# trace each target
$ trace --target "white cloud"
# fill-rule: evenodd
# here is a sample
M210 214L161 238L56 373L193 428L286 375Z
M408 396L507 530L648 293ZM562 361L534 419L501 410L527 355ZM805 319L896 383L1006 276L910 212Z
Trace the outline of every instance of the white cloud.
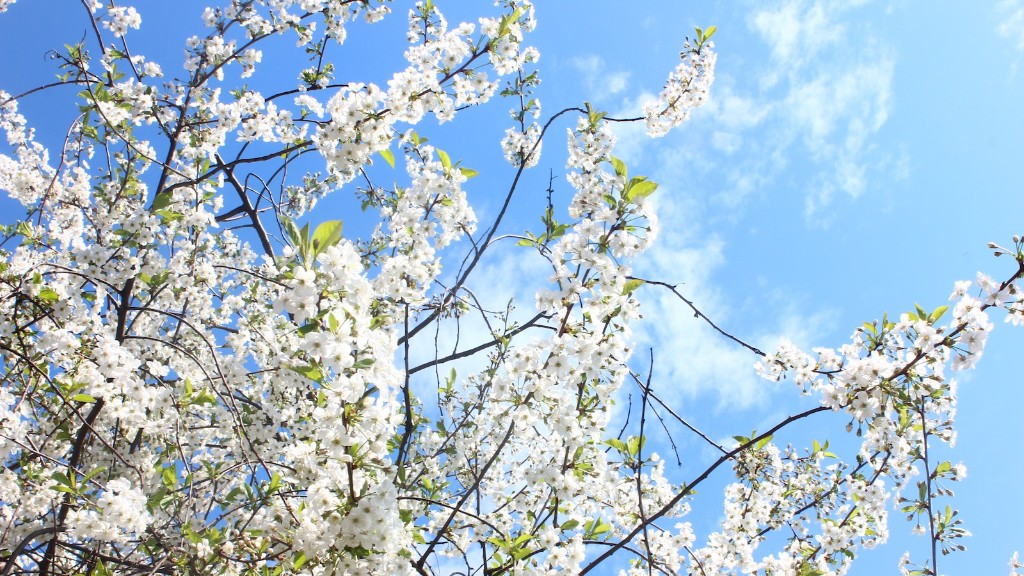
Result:
M720 334L700 318L696 318L689 306L667 290L652 286L644 294L644 319L634 327L638 350L652 345L659 354L655 358L656 379L660 396L672 406L684 406L702 397L714 399L719 409L741 410L770 405L773 394L786 384L772 383L757 376L753 368L759 357L749 350ZM806 345L816 341L831 326L832 318L828 313L798 311L794 305L781 305L783 311L769 326L752 333L745 333L733 327L744 325L718 290L710 288L707 279L673 270L672 275L688 279L677 288L703 313L724 330L770 354L777 348L783 334L800 344ZM695 269L714 264L715 257L720 255L712 245L699 248L674 252L675 257L664 258L671 250L661 251L661 263Z
M788 94L781 106L781 114L793 137L801 140L808 156L819 169L808 190L805 205L805 214L809 222L826 225L829 221L828 209L839 191L854 200L867 190L871 160L872 141L884 126L891 112L894 65L890 57L880 56L844 70L819 69L811 79L791 78Z
M762 398L758 392L758 380L752 369L755 359L753 354L717 334L693 313L686 303L664 288L649 286L643 294L645 318L635 328L638 350L659 343L656 347L662 353L654 358L660 396L671 405L680 406L702 393L714 393L720 404L745 409ZM644 258L640 272L672 283L679 282L678 290L694 302L702 312L717 321L728 321L728 315L717 290L710 288L709 275L724 263L723 242L713 238L697 245L683 246L677 244L678 237L668 233Z
M752 109L765 115L752 125L763 128L754 136L744 138L744 142L757 142L757 155L731 166L749 181L750 174L757 174L759 182L769 181L779 170L763 158L770 155L786 166L790 157L809 166L805 183L805 218L811 225L828 226L834 210L833 205L839 198L855 199L869 189L873 178L877 178L886 165L873 155L873 142L891 114L893 98L892 89L895 63L885 43L871 36L870 28L860 27L850 13L857 6L866 2L840 2L829 0L787 0L756 12L749 19L750 29L768 45L771 54L770 63L757 90L749 94L738 95L739 89L729 86L724 99L737 98L744 106L720 106L715 115L720 123L737 116L741 126ZM747 194L738 188L723 192L727 198L741 199ZM742 178L726 178L730 182L743 182Z
M714 116L717 124L732 130L745 130L757 127L762 124L772 111L774 103L743 96L736 94L728 84L714 88L708 105Z
M613 123L612 128L616 138L615 155L624 160L628 164L639 161L643 157L645 149L651 147L651 140L646 134L645 124L641 122L622 122L620 123ZM612 109L610 116L621 118L639 117L643 115L643 104L657 96L649 92L642 92L634 96L623 98L619 105Z
M569 61L570 65L583 75L583 82L587 90L587 94L595 101L602 101L621 93L627 88L630 75L628 71L609 71L606 63L601 57L594 55L575 57Z
M997 6L997 11L1000 21L996 29L999 35L1009 39L1015 43L1015 47L1020 51L1024 51L1024 3L1020 0L1002 0Z
M664 226L657 242L636 264L636 275L677 285L677 289L704 314L724 330L768 353L773 351L784 333L799 344L807 345L818 340L831 326L830 315L802 309L784 292L757 294L768 312L766 326L753 329L745 319L739 304L728 298L715 273L726 264L727 244L721 238L709 234L700 211L694 209L695 198L665 185L653 198L659 198L658 211L663 222L672 222ZM641 294L644 318L633 327L638 352L650 346L656 349L655 366L656 386L660 397L674 407L684 406L699 399L712 399L720 409L741 410L767 406L779 385L759 378L752 367L759 358L751 351L720 334L702 319L695 317L692 309L672 292L662 287L650 285ZM655 180L673 182L663 177L672 169L667 167L654 171Z
M773 57L780 63L783 68L795 69L800 67L827 46L841 42L845 34L845 27L830 21L830 13L834 8L827 8L824 2L814 2L808 8L804 0L790 0L783 3L775 9L756 11L751 18L751 27L764 38L771 48Z
M734 133L719 131L715 131L712 136L712 144L714 148L727 154L731 154L737 151L740 147L742 143L742 137Z
M749 20L751 31L769 47L767 58L746 64L758 71L741 79L736 66L721 69L709 102L691 118L692 127L684 127L653 150L637 124L615 126L619 141L616 154L629 162L656 159L664 173L658 176L658 182L701 183L700 203L726 207L714 217L734 221L740 217L743 205L752 198L769 193L777 179L786 177L788 189L796 188L803 196L806 222L814 226L828 226L840 200L854 200L872 188L872 182L898 179L896 164L881 156L874 144L892 112L895 61L890 48L852 15L852 9L865 1L787 0L756 12ZM615 116L636 116L648 95L624 99ZM762 73L771 77L771 82L746 81Z
M743 132L759 127L769 118L775 105L773 102L761 100L737 94L728 83L720 82L712 91L711 96L702 113L710 115L713 120L715 129L712 133L711 144L715 149L730 155L740 151L744 141Z

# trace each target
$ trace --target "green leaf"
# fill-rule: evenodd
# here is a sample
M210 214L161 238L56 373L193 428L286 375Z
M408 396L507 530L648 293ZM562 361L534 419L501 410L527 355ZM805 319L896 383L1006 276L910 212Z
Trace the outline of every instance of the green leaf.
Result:
M927 319L929 323L933 323L937 321L945 314L948 309L948 305L941 305L934 310L928 315Z
M83 403L95 403L96 399L90 395L84 393L80 393L72 396L72 401Z
M293 246L301 246L303 239L298 228L292 220L286 216L282 215L280 218L282 226Z
M497 37L498 38L504 37L508 32L510 23L519 19L522 14L522 8L518 8L510 14L502 17L499 23L499 27Z
M367 368L371 366L375 363L375 358L362 358L353 364L352 368L357 370Z
M289 369L315 381L321 381L324 376L322 371L318 367L307 365L299 365L297 366L288 366Z
M173 467L164 467L161 473L161 479L164 486L171 490L177 489L177 475Z
M625 443L617 438L613 438L605 441L605 444L624 454L627 452L627 447Z
M573 529L577 527L580 523L577 519L573 519L562 523L560 527L560 531L568 531Z
M88 472L82 477L82 483L87 483L93 478L106 471L106 467L100 466Z
M614 168L616 175L625 178L628 174L626 165L622 160L611 155L610 160Z
M216 397L208 388L204 388L200 393L193 397L190 403L197 405L215 405L217 401Z
M609 532L612 528L611 524L603 521L599 519L595 524L590 532L591 537L595 537L605 533Z
M314 258L321 253L327 248L337 244L341 240L343 225L341 220L332 220L321 223L314 232L311 243Z
M303 565L307 562L307 558L304 552L300 551L295 554L293 558L293 569L297 570L301 569Z
M49 303L56 303L59 299L59 295L52 288L46 287L42 287L37 296L38 299L44 302Z
M597 124L605 117L607 113L596 110L589 102L585 102L585 107L588 114L588 120L591 128L596 128Z
M154 214L160 216L164 221L168 223L179 220L184 216L180 213L176 212L166 209L154 211Z
M395 168L395 158L393 152L389 149L384 149L378 152L383 158L387 162L391 168Z
M753 446L754 450L759 450L765 446L771 441L773 437L772 435L769 435L757 441Z
M642 436L633 436L628 438L627 442L627 446L628 454L634 457L638 455L640 451L643 447L645 443L646 438Z
M626 199L631 202L648 197L657 189L658 184L654 182L644 180L627 187L626 195Z
M458 168L462 174L466 179L470 179L475 177L479 175L478 171L469 168L463 167Z
M624 295L632 294L631 293L641 286L645 284L645 280L636 278L626 280L622 293Z
M444 151L440 149L436 149L436 152L446 174L450 172L452 164L449 155Z
M703 34L702 43L707 41L714 35L717 30L717 26L712 25L705 30Z
M171 203L173 198L173 194L169 192L162 192L155 195L150 211L155 213L157 211L168 207Z
M73 488L75 487L75 484L66 474L56 471L51 474L51 478L59 483L59 484Z
M139 277L152 289L160 286L164 284L167 280L169 276L169 271L166 270L160 273L150 276L143 275Z

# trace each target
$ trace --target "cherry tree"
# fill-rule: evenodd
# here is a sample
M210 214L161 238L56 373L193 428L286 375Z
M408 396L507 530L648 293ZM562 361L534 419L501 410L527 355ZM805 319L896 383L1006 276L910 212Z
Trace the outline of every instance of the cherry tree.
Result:
M1024 240L990 248L1015 263L1000 281L984 274L954 287L950 306L912 311L857 327L847 345L803 351L788 343L768 355L717 326L667 278L636 278L630 268L656 238L655 182L634 173L615 154L614 124L641 123L652 138L676 128L709 97L716 61L712 25L688 37L659 94L637 117L615 118L587 103L565 103L553 114L540 108L539 52L528 44L536 15L530 0L499 0L472 22L450 23L433 0L401 5L383 0L236 0L201 13L206 29L184 42L185 62L158 61L131 49L143 19L135 8L112 1L84 0L76 8L91 34L51 53L60 79L23 94L0 93L0 189L26 209L1 229L0 558L3 574L588 574L842 574L853 564L857 551L886 541L892 509L929 543L900 562L904 574L936 574L942 554L961 548L966 531L949 499L965 468L934 456L955 438L956 384L950 373L974 366L993 327L988 311L998 308L1012 324L1024 323ZM668 290L750 355L765 379L791 381L817 405L725 446L703 435L659 395L644 354L635 359L630 327L642 313L641 296L652 290ZM482 224L472 208L474 170L430 142L429 131L483 105L513 106L501 149L512 168L500 209ZM478 272L495 250L514 244L550 270L528 318L486 307L477 296L495 281ZM340 76L348 30L396 18L408 21L403 65L381 86ZM574 194L567 206L537 205L543 228L509 234L507 211L527 172L553 170L541 156L543 142L569 150L564 176ZM720 456L698 476L683 479L646 441L654 425L701 436ZM43 146L18 102L71 85L76 93L66 104L75 115L58 148ZM819 413L854 434L860 449L843 458L827 442L785 446L772 441L778 432ZM690 520L692 496L712 475L727 476L719 531L699 535ZM318 214L316 204L327 198L347 197L363 208L364 232ZM269 90L246 84L265 58L264 47L286 51ZM486 327L480 339L447 351L438 338L472 322ZM626 417L612 411L627 390L639 400ZM413 351L432 350L424 362Z

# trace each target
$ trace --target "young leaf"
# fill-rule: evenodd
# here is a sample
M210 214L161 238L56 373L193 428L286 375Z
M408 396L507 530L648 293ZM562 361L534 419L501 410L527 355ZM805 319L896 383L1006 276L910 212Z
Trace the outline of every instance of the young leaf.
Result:
M606 116L607 112L601 112L593 108L593 107L589 102L585 102L585 106L588 116L588 120L591 127L595 128L600 121Z
M449 155L444 151L440 149L436 149L436 152L446 174L450 172L452 164Z
M384 160L388 163L391 168L395 168L395 160L393 152L389 149L384 149L378 152Z
M60 299L58 293L51 288L47 287L42 287L39 291L37 295L38 299L46 303L50 303L51 304L56 302Z
M613 438L605 441L605 443L609 446L622 453L626 453L627 449L626 444L622 441L616 438Z
M633 278L635 279L630 279L625 282L622 294L625 295L630 294L645 283L645 281L641 279Z
M624 162L620 159L611 155L610 160L614 168L616 175L624 178L627 177L627 168Z
M311 245L314 257L320 254L327 248L336 244L341 240L341 236L343 225L341 220L332 220L321 223L316 229L313 234Z
M934 310L929 314L927 319L929 323L934 323L940 319L944 315L948 309L948 305L941 305Z
M324 378L322 371L318 368L314 366L304 365L298 365L294 366L288 366L289 369L315 381L320 381Z
M650 196L657 188L659 184L645 180L644 181L640 181L627 188L626 199L630 202Z
M301 245L303 239L298 228L292 220L286 216L282 215L280 218L282 226L293 246L297 247Z
M769 435L761 439L756 442L753 447L755 451L759 450L768 444L772 439L773 435Z
M169 192L160 192L154 198L153 203L149 211L153 213L166 208L171 204L173 198L173 194Z

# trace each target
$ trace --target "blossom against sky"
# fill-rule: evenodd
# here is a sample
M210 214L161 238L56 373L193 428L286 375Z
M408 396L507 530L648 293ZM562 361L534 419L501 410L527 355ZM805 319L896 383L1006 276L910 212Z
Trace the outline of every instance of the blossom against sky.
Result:
M620 86L625 75L630 88L608 93L601 103L614 111L635 109L638 89L655 90L656 61L670 61L670 38L698 25L717 24L719 58L711 101L682 132L657 143L623 135L624 157L661 184L658 197L663 232L638 275L671 279L715 321L768 351L783 334L805 347L841 344L860 323L911 309L916 301L928 308L944 303L956 279L971 279L975 271L999 269L985 244L1020 234L1024 212L1024 125L1020 4L920 6L905 2L796 1L666 6L633 16L642 31L618 35L627 18L602 18L598 7L568 45L586 47L585 37L621 38L612 50L597 50L605 69L579 67L595 57L585 52L569 62L588 85ZM946 573L1002 573L1009 552L1020 547L1023 499L1017 486L1024 467L1013 455L1020 439L1018 410L1007 405L1022 381L1024 336L997 318L997 329L979 369L960 376L959 444L950 459L965 461L970 476L958 488L959 507L974 537L967 541L968 552L943 559ZM699 423L726 435L735 406L747 406L739 413L767 424L792 411L785 400L792 390L773 388L746 371L748 354L699 323L682 303L664 292L657 297L642 337L676 344L677 354L656 359L662 389L685 406L710 406L716 412ZM900 553L924 540L911 537L899 514L892 514L890 543L852 573L892 573Z
M655 95L693 26L717 24L718 76L711 100L684 130L652 143L639 136L640 125L621 130L618 152L635 170L659 182L660 239L635 273L674 283L717 323L767 351L785 334L804 347L841 344L861 322L910 309L916 301L930 309L944 302L955 280L971 278L976 270L1003 272L984 245L1024 232L1024 161L1024 84L1019 67L1024 58L1022 3L917 5L907 2L745 2L704 5L664 1L630 5L604 0L585 4L551 3L538 7L539 28L531 40L540 48L545 115L587 100L617 116L638 115L646 98ZM960 443L951 458L967 462L969 477L960 487L960 507L973 537L968 552L946 559L948 573L1002 571L1011 551L1024 546L1018 519L1024 515L1024 499L1017 488L1024 468L1019 460L1016 394L1024 369L1021 332L999 325L978 370L961 376ZM751 354L712 333L672 296L645 286L647 322L636 333L641 343L671 342L679 354L657 358L656 388L721 436L747 432L732 425L775 421L790 411L791 390L756 378ZM41 22L75 3L21 0L0 21L0 84L12 94L50 80L46 57L30 29L11 30L14 12L34 12ZM506 172L498 142L505 123L497 123L496 134L444 132L435 140L451 151L480 147L482 155L470 166L484 174ZM903 549L924 542L901 537L910 529L893 515L893 544L869 558L890 573ZM190 29L182 25L146 42L176 58ZM538 204L521 203L512 230L535 228ZM45 127L47 101L22 106L30 121ZM554 139L538 169L546 178L545 162L561 169L560 141ZM495 208L477 188L482 217ZM6 222L17 216L3 199L0 208ZM504 287L509 294L532 294L525 285ZM158 8L139 6L144 18L158 17ZM493 262L495 273L509 270L509 263ZM459 2L451 2L451 20L458 20ZM874 573L866 564L854 573Z

